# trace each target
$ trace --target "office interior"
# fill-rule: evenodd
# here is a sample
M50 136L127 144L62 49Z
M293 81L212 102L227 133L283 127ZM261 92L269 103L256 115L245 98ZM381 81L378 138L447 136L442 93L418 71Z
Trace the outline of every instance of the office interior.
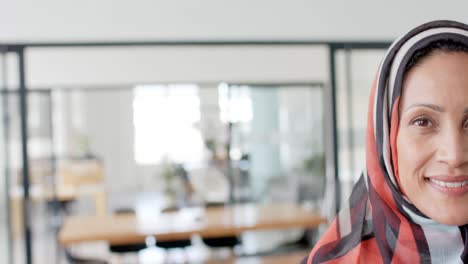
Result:
M127 2L113 2L114 14L98 12L108 10L109 0L72 7L48 0L41 4L7 3L13 14L5 14L4 22L14 14L24 14L15 20L16 28L0 29L0 107L3 113L0 128L0 205L4 213L0 218L0 263L300 263L347 199L365 164L365 136L369 90L381 59L393 39L413 25L439 17L440 9L433 7L423 16L413 16L418 4L410 4L399 21L384 13L380 25L372 25L370 11L385 9L370 1L365 5L342 3L351 12L345 18L329 3L244 1L222 5L214 0L196 4L177 1L171 4L158 1L137 6ZM36 12L42 8L54 9L65 22L63 27L56 26L54 18L40 18ZM463 21L463 14L453 8L446 18ZM269 6L271 10L265 14L258 11Z

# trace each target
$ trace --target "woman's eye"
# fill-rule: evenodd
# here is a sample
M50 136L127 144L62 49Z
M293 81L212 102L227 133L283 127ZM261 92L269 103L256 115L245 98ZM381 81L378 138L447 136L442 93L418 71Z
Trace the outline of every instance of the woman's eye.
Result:
M463 125L463 128L466 129L468 129L468 119L466 120L465 121Z
M425 118L418 118L412 121L412 123L413 125L421 127L428 127L432 125L432 123L429 119ZM468 128L468 123L468 122L466 122L467 124L466 124Z

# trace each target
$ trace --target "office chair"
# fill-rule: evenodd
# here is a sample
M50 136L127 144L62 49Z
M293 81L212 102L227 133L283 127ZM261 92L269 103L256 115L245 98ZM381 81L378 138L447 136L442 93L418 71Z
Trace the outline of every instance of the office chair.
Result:
M135 244L117 245L111 245L109 246L109 250L113 253L126 253L137 252L146 248L148 248L147 247L146 243L139 243ZM129 214L135 214L135 213L134 209L130 208L119 208L114 211L114 214L118 215Z
M191 240L187 239L181 239L183 240L165 241L160 241L162 242L156 241L156 246L160 248L166 249L166 250L170 249L179 248L185 248L192 245ZM180 210L176 207L169 207L162 210L163 213L174 212Z
M241 242L238 236L223 236L225 237L209 238L202 238L203 243L207 246L211 248L229 248L232 250L235 246L240 244ZM204 206L207 208L212 208L221 207L225 206L225 203L221 202L214 202L212 203L208 203Z

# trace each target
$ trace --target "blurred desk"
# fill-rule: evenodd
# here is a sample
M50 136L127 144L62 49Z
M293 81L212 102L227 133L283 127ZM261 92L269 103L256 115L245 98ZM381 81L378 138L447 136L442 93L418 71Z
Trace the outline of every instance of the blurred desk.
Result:
M86 186L86 188L78 188L74 186L57 186L55 190L52 188L47 188L38 184L30 185L30 199L32 203L49 202L56 200L61 203L71 202L81 197L93 197L95 202L96 215L106 215L106 201L104 189L103 185ZM23 216L22 205L24 194L22 186L16 186L10 189L11 218L13 234L13 238L17 238L22 234Z
M77 189L72 186L62 186L55 189L51 188L47 188L42 185L36 184L30 185L29 191L30 199L33 201L47 201L55 199L62 202L71 201L75 199L78 195ZM22 186L16 186L10 189L10 196L13 201L17 199L21 200L24 194Z
M165 241L185 239L190 239L193 234L208 238L236 235L248 230L265 230L295 228L312 228L328 222L322 216L308 211L295 204L278 204L262 205L245 204L214 208L186 208L177 212L165 213L160 213L151 217L140 217L133 215L81 216L67 216L59 233L59 240L63 247L74 243L97 241L106 241L113 245L137 243L144 242L146 237L155 236L158 241Z

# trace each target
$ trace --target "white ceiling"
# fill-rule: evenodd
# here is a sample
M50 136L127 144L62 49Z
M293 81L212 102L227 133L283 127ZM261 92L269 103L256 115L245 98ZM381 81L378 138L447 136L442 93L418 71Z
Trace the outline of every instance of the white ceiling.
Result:
M451 0L444 1L402 0L385 1L381 0L345 0L341 1L331 0L324 1L310 0L237 0L233 1L213 0L173 0L169 1L155 0L39 0L0 0L0 42L23 41L71 41L189 39L292 39L339 40L391 40L416 25L429 20L438 19L452 19L467 22L468 2Z

